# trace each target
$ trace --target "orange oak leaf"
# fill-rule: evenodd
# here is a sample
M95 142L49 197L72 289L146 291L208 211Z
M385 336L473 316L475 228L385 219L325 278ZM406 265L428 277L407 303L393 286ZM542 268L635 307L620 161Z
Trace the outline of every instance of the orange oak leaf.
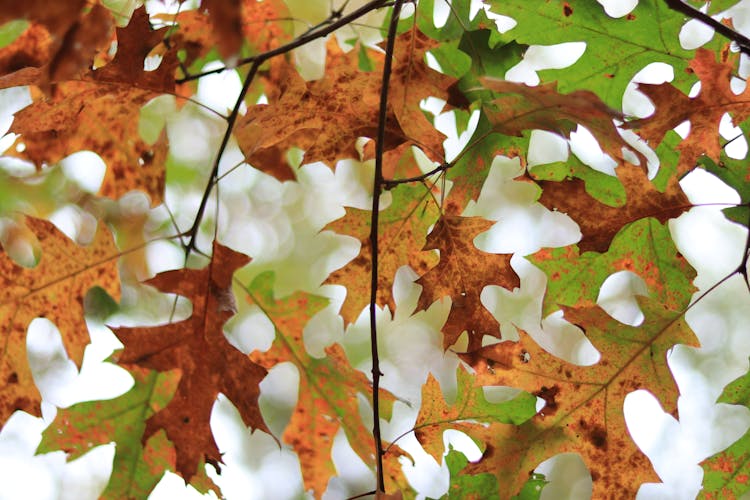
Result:
M49 2L45 0L30 0L19 2L12 0L0 0L0 24L18 19L24 19L44 25L54 36L62 38L67 31L78 19L87 3L86 0L72 0L64 2Z
M170 25L176 25L169 34L168 43L184 52L183 64L188 67L197 59L201 58L208 54L218 43L210 25L211 21L202 10L181 10L176 14L168 13L154 14L151 19Z
M91 71L94 57L109 41L109 29L112 23L111 13L103 7L97 5L78 22L72 26L59 46L43 37L38 33L27 41L23 34L19 39L44 50L50 60L38 58L29 60L10 55L16 71L0 78L0 88L22 85L36 85L48 91L49 84L70 80L77 81L81 80L103 82L152 90L157 93L175 93L174 73L178 63L176 49L164 50L158 68L150 72L144 69L144 60L161 44L169 30L168 26L154 31L151 27L149 16L144 7L137 9L133 14L127 26L116 30L117 50L113 59L101 67ZM12 43L13 51L29 50Z
M4 88L19 85L25 85L38 79L41 74L40 68L49 62L54 51L52 39L48 30L43 25L35 23L30 26L10 44L0 49L0 88Z
M358 157L355 147L356 139L361 136L375 137L377 120L379 76L376 72L360 72L357 66L356 54L352 51L347 57L341 57L338 65L327 62L328 71L322 80L306 83L299 75L294 67L280 59L274 63L272 79L278 81L279 95L269 96L270 104L253 106L237 123L235 134L241 149L250 164L283 180L294 177L285 160L286 151L294 145L305 150L304 163L323 161L333 167L338 160ZM389 147L394 147L406 139L391 118L387 128L387 143ZM335 42L328 42L329 53L341 52ZM338 123L338 127L332 127L330 123Z
M27 217L25 221L26 228L38 239L41 255L36 266L30 269L18 266L5 252L0 253L0 326L0 421L5 421L16 410L22 410L40 416L40 395L33 381L26 352L26 329L34 317L46 317L58 327L68 355L79 367L82 361L84 348L90 342L84 316L84 297L91 287L100 286L112 297L119 301L117 261L119 253L108 230L100 224L91 244L87 246L80 246L69 239L50 222Z
M414 26L410 30L397 37L394 49L392 73L389 86L389 105L405 135L411 139L434 161L443 162L443 143L445 136L436 130L434 126L421 110L420 102L430 96L445 100L451 104L457 104L463 97L456 97L451 90L457 79L430 69L426 63L426 53L439 45L437 41L429 38Z
M246 40L255 53L260 53L276 47L291 38L292 28L288 9L282 0L209 0L201 4L201 10L207 13L213 27L213 39L217 40L211 46L217 46L222 57L227 58L238 54Z
M423 250L436 249L440 251L440 259L438 264L416 281L423 287L418 304L418 309L426 309L435 301L445 297L450 297L452 301L451 311L443 328L444 338L443 343L445 350L456 342L463 331L467 331L469 338L469 351L481 347L484 335L499 337L498 323L487 309L481 304L480 296L484 286L496 284L511 290L520 286L520 279L510 265L511 254L500 255L487 253L476 248L473 243L474 238L491 227L494 222L477 217L442 216L427 237Z
M690 121L690 130L688 135L677 147L681 153L677 168L680 176L694 169L698 158L704 154L718 162L721 151L719 128L720 120L725 113L730 113L735 124L743 123L750 115L750 88L746 88L741 94L737 95L731 90L730 83L736 62L726 49L721 54L721 61L717 61L713 52L703 48L698 48L689 68L700 78L701 87L699 94L691 98L667 82L659 85L639 83L638 88L652 101L656 108L654 114L646 118L628 122L624 127L633 129L654 148L662 142L666 133L685 121Z
M578 178L574 178L561 181L536 181L542 190L539 202L550 210L555 210L568 215L579 225L583 237L578 244L581 252L591 251L606 252L613 238L626 225L646 217L654 217L662 223L689 210L692 206L675 177L671 178L664 192L659 191L648 178L642 168L627 164L617 168L616 173L625 190L626 200L622 206L612 206L605 204L591 196L586 190L584 181Z
M275 298L273 291L273 272L266 272L256 277L246 289L248 301L261 309L275 326L276 338L267 352L254 351L250 358L269 370L280 363L292 362L298 370L300 378L297 404L282 437L283 441L290 444L299 457L305 488L312 489L319 499L326 489L330 478L337 474L331 456L333 441L339 429L343 429L351 447L368 466L374 467L374 441L371 431L363 422L359 407L358 395L371 401L372 385L365 375L352 367L344 351L338 343L325 348L325 358L314 358L307 353L302 337L303 329L310 318L327 305L327 299L299 292L282 299ZM404 453L396 446L392 446L385 458L388 486L401 488L406 486L398 459ZM394 396L380 389L381 418L390 419Z
M543 350L522 331L520 342L503 342L459 355L474 368L480 383L517 387L544 399L547 404L535 418L513 430L488 428L485 435L487 450L480 461L467 467L466 473L490 472L496 475L502 491L518 491L527 476L540 462L558 453L569 452L579 453L589 468L593 481L593 498L609 498L613 491L624 498L633 498L642 482L657 481L647 458L628 436L623 410L624 396L637 389L648 389L660 400L668 412L676 414L677 388L666 362L667 351L677 343L698 346L697 340L680 311L670 310L652 299L639 297L638 301L646 319L641 327L622 325L597 306L577 309L563 308L566 319L582 328L602 357L594 366L579 366L565 362Z
M214 29L217 20L210 7L207 9L183 10L176 14L156 14L151 17L168 24L176 23L177 27L169 36L169 41L179 49L185 51L184 65L189 67L196 59L203 57L220 44L218 40L223 37L229 37L221 46L226 46L228 51L221 56L228 57L237 53L230 48L234 46L240 47L244 39L240 38L238 43L233 18L231 34L222 28ZM278 46L291 39L292 23L288 9L282 0L242 0L240 9L241 23L241 35L249 45L253 53L262 53ZM228 5L227 9L235 9L233 5Z
M209 425L210 414L218 393L226 395L238 409L246 425L269 432L258 408L259 384L266 374L266 370L249 359L226 340L222 326L236 311L231 285L234 271L249 262L250 258L215 242L213 256L208 266L202 269L182 269L164 272L146 282L162 291L183 295L191 300L194 311L189 319L156 327L118 328L113 330L125 348L117 357L118 364L127 365L132 364L162 372L177 369L181 371L180 381L174 396L166 407L148 419L142 439L143 443L163 428L176 451L176 469L187 481L195 474L202 459L218 468L221 457Z
M237 123L234 134L248 162L257 168L270 173L282 181L294 176L285 164L285 154L290 147L295 146L305 150L304 163L322 161L333 167L338 160L358 157L354 142L360 137L376 137L383 56L367 49L376 67L372 72L362 72L358 66L358 50L352 50L344 54L332 37L329 42L325 76L320 80L305 83L291 65L280 59L274 63L271 77L280 89L277 95L268 96L270 104L253 106ZM398 50L394 55L394 65L386 124L385 150L389 151L406 143L417 145L433 159L442 161L442 142L445 136L437 132L418 107L420 101L430 96L448 99L447 88L456 81L429 68L424 63L424 53L428 48L417 42L422 39L407 33L397 39Z
M282 0L244 0L242 6L242 31L245 39L255 53L261 53L277 47L292 39L293 29L293 21L286 3Z
M152 92L131 87L119 87L93 82L67 82L56 85L50 97L37 101L15 114L11 131L20 135L16 143L25 145L22 151L12 153L40 165L54 163L78 151L89 150L98 154L105 162L107 169L100 191L105 196L117 198L134 189L140 189L149 195L154 205L162 200L164 185L164 164L168 150L166 133L151 146L142 140L139 134L137 120L132 118L138 116L141 106L154 96Z
M377 304L382 307L388 305L391 311L395 311L395 302L392 296L393 279L399 267L408 264L419 274L426 272L436 259L429 253L413 251L424 245L428 228L438 219L439 211L428 190L422 185L413 185L402 184L390 191L393 197L390 206L382 210L379 216L379 248ZM348 208L344 217L328 225L326 229L358 239L362 245L357 257L342 268L330 274L325 283L345 286L348 291L340 312L346 324L354 322L370 301L371 246L369 238L371 229L371 211L352 208Z
M526 393L522 393L511 399L498 404L488 402L484 395L484 388L468 370L460 365L457 372L457 392L455 401L451 404L447 403L437 380L430 374L422 388L422 402L414 427L415 436L425 451L442 462L444 447L442 438L444 431L452 429L459 430L471 437L477 437L481 447L486 436L486 425L512 424L519 425L535 415L536 397Z
M579 124L586 128L595 136L603 151L620 163L624 163L622 147L630 148L617 131L612 119L625 120L621 113L611 109L593 92L582 90L575 91L569 94L561 94L557 92L557 86L555 82L532 87L523 84L489 78L481 78L482 85L500 95L489 104L485 105L485 112L494 130L507 135L518 136L525 130L541 129L556 133L568 139ZM645 168L646 160L642 154L636 153Z
M0 87L4 87L34 83L48 91L50 83L77 78L91 69L95 57L99 51L107 47L113 22L112 14L107 8L97 4L81 16L80 5L68 5L68 24L56 28L65 31L61 33L47 31L49 27L39 22L34 22L15 40L9 45L0 49Z
M108 167L100 191L105 196L117 198L134 189L140 189L150 195L153 205L162 201L164 184L164 163L168 152L167 137L165 133L153 144L148 144L140 138L137 119L141 106L161 92L174 92L174 71L176 64L176 50L167 51L156 71L143 71L144 60L152 49L162 41L166 28L151 30L147 12L142 8L135 11L128 25L117 29L118 51L110 63L77 79L55 84L45 96L36 95L33 103L15 114L11 131L20 135L14 155L30 160L38 165L54 163L73 153L84 150L90 150L98 154ZM25 73L27 81L3 81L3 87L7 84L42 85L44 75L38 71Z

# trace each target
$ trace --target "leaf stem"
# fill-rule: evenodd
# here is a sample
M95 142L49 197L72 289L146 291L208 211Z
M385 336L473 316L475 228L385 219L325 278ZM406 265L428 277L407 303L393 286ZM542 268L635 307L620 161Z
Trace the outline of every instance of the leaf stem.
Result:
M369 310L373 390L372 398L373 420L373 435L375 443L377 485L376 492L384 492L383 453L379 415L379 389L381 373L379 366L376 317L376 303L378 287L378 235L380 195L383 189L384 182L383 175L383 157L385 142L389 82L392 70L392 62L399 18L403 0L396 0L392 12L386 42L384 63L380 97L376 146L371 219L370 244L371 248L371 274Z

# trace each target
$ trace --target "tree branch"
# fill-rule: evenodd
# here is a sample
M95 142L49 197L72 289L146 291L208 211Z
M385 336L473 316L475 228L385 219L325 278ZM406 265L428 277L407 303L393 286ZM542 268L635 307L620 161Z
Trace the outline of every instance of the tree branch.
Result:
M249 70L239 96L231 113L227 119L227 128L213 164L212 170L193 224L189 231L190 239L185 248L186 258L195 247L195 242L198 230L200 224L211 192L214 185L214 180L218 174L219 165L232 134L233 128L236 121L245 96L257 72L262 61L256 60Z
M383 453L379 415L379 387L380 377L384 374L380 372L377 340L376 307L378 284L378 232L380 194L383 188L383 156L384 152L389 84L392 68L392 62L398 23L403 0L396 0L391 15L385 50L385 57L381 87L376 146L370 238L371 250L371 277L369 310L373 389L372 399L373 419L373 435L375 443L376 460L377 492L384 492Z
M238 66L252 62L239 96L231 113L227 118L228 125L215 159L209 179L193 224L188 232L190 239L185 248L186 258L194 248L198 230L204 214L207 202L215 182L218 173L219 165L230 138L242 104L252 82L258 70L262 64L273 57L287 53L316 39L324 37L375 9L382 7L387 0L373 0L343 17L337 11L331 14L338 20L327 24L325 28L309 31L289 43L255 56L241 60ZM217 73L231 68L225 67L176 80L177 83L193 80L209 74ZM329 16L329 20L334 18Z
M235 66L219 68L192 75L186 75L185 77L175 80L178 84L197 79L208 75L222 72L226 70L233 69L251 63L259 62L260 64L273 57L289 52L310 42L316 39L324 37L342 27L347 25L368 13L384 6L388 3L387 0L374 0L353 11L345 16L341 16L336 12L332 13L333 16L340 16L334 22L332 17L331 17L319 24L320 28L315 27L305 33L289 43L263 53L252 56L239 60Z
M680 12L693 19L699 20L706 25L712 28L717 32L726 38L737 43L741 52L750 56L750 39L693 7L684 3L680 0L664 0L670 9Z

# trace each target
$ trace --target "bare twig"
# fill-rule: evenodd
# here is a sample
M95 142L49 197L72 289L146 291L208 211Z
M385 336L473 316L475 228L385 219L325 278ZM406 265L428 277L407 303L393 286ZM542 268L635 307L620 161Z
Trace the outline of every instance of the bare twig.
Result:
M385 0L373 0L345 16L341 16L334 22L312 32L305 34L286 44L258 55L240 61L240 65L252 62L239 96L231 113L227 118L227 127L213 165L211 173L192 226L188 233L191 237L185 248L186 257L196 248L195 243L199 227L204 214L207 202L218 174L219 165L232 134L242 104L251 84L261 65L272 58L289 52L314 40L324 37L340 28L385 4ZM177 83L202 77L208 74L217 73L229 69L225 67L215 71L210 71L180 79ZM338 13L333 13L332 16L338 16Z
M192 75L188 75L180 79L176 80L176 83L182 83L200 78L211 74L220 73L227 70L236 68L247 64L259 62L261 64L273 57L289 52L310 42L316 39L324 37L340 28L349 24L370 12L386 6L389 3L385 0L373 0L344 16L337 17L339 18L331 23L332 17L329 18L289 43L263 53L252 56L239 60L235 66L229 67L227 66ZM331 16L335 16L339 13L335 12Z
M376 492L384 492L383 453L379 416L379 386L381 374L379 366L378 347L377 343L376 304L378 285L378 231L380 195L383 189L383 158L385 139L389 85L392 68L392 62L398 23L403 0L396 0L392 11L386 43L380 99L373 185L373 199L372 203L370 240L371 246L371 277L369 310L373 389L372 399L373 419L373 435L375 443L377 485Z
M743 255L742 259L735 272L741 274L748 290L750 292L750 282L748 279L748 259L750 259L750 207L748 207L749 211L747 226L747 235L745 245L743 251Z
M698 20L710 27L726 38L736 43L743 54L750 55L750 39L739 33L728 26L723 24L706 14L679 0L664 0L670 9L680 12L691 18Z
M417 176L399 179L383 179L383 187L386 189L390 189L398 185L407 183L423 181L436 174L450 169L455 163L453 161L448 163L444 163L425 173Z
M231 137L233 128L239 114L240 109L250 85L254 78L262 61L255 61L249 70L239 96L232 111L227 120L227 128L214 161L213 167L193 224L189 231L190 239L188 243L185 247L186 258L194 248L198 231L206 206L210 194L214 185L214 180L217 176L220 162L227 145Z

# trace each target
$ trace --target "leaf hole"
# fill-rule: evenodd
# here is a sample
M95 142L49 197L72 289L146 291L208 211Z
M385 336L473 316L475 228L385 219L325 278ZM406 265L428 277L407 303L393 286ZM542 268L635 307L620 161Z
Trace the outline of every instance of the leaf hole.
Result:
M607 277L600 288L597 303L603 309L613 318L624 324L632 326L639 326L644 320L644 316L635 299L635 295L648 296L648 287L641 277L630 271L619 271Z

